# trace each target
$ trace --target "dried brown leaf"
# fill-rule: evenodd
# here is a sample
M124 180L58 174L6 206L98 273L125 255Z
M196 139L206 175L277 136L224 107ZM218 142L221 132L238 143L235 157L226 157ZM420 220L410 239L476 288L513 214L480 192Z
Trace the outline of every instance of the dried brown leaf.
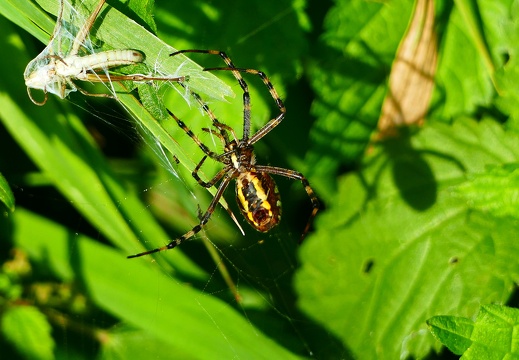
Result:
M421 124L426 116L433 88L437 61L437 40L434 28L434 0L417 0L412 20L405 37L403 39L394 61L389 80L389 90L383 105L378 125L380 139L395 134L397 127Z

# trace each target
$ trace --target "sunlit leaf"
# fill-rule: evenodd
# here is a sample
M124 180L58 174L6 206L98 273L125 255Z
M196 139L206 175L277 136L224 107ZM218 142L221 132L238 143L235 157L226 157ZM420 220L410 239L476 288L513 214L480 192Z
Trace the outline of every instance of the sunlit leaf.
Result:
M436 316L428 320L427 323L432 333L446 346L454 353L458 355L464 355L460 358L464 360L489 359L515 359L519 357L519 349L517 346L516 333L516 329L519 324L519 311L518 309L497 305L482 305L475 320L462 317L450 316Z
M427 320L427 324L434 336L447 346L454 354L461 355L470 347L472 343L471 336L474 330L474 322L472 319L450 316L436 316Z
M0 174L0 201L5 205L8 210L13 211L14 211L15 201L14 196L10 188L8 183L1 173Z
M497 106L505 113L511 116L511 126L518 132L519 126L519 23L517 20L519 17L519 1L514 1L510 9L510 13L503 19L503 32L501 39L506 43L501 47L505 49L509 58L501 67L497 69L496 80L499 91L498 92L499 97L496 101Z
M494 71L503 65L503 50L509 47L506 43L509 37L502 24L508 21L511 17L512 4L515 0L491 1L483 1L461 0L455 2L456 6L450 9L446 7L445 11L450 11L449 21L446 25L442 47L442 56L438 64L436 96L439 102L437 108L438 114L447 119L460 114L473 111L480 106L488 106L495 95L496 88L494 82L495 76Z
M0 325L3 336L16 348L18 352L28 359L54 359L53 351L54 347L54 341L51 335L51 327L46 318L35 306L14 306L7 309L2 315Z
M302 309L341 339L360 358L390 359L409 356L424 357L431 349L435 341L425 330L425 319L437 314L454 314L469 316L475 313L480 303L503 302L510 296L519 268L517 264L519 227L514 219L473 210L469 199L463 200L453 194L457 186L467 182L467 177L482 171L488 166L517 162L519 158L518 136L505 133L500 125L492 121L485 121L479 124L469 120L459 120L452 126L427 126L416 135L384 143L384 151L367 158L365 169L342 178L336 199L317 223L318 231L302 246L301 257L303 265L296 279Z
M487 168L485 172L473 174L468 180L457 188L459 195L474 209L489 213L496 217L510 216L519 219L519 167L516 163L503 166L491 166Z
M122 325L115 328L105 334L107 340L103 345L99 359L124 360L130 358L147 358L151 357L158 358L187 358L189 355L178 350L175 350L173 346L166 342L158 339L145 331Z

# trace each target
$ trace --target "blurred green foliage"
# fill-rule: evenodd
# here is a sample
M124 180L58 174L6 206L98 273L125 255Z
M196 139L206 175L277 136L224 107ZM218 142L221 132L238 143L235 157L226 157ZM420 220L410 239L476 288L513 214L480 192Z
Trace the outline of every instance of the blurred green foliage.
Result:
M473 318L482 303L517 304L513 296L518 276L518 238L519 88L517 25L519 0L436 1L436 15L439 57L434 92L425 126L403 132L396 138L373 142L391 67L413 11L412 0L319 2L310 0L252 1L111 1L96 23L95 34L103 48L134 48L145 52L148 66L169 74L190 75L190 84L207 102L218 118L242 133L242 92L232 74L200 72L202 67L224 66L218 56L167 57L172 48L225 50L238 67L260 69L267 74L286 103L287 116L277 128L255 145L259 163L295 169L306 175L323 204L312 232L300 247L297 243L310 211L310 203L300 183L278 179L284 207L282 224L268 234L258 234L239 219L247 236L243 237L224 210L218 209L203 232L177 249L129 261L125 256L166 244L195 225L213 195L199 186L190 174L203 153L177 125L151 107L165 105L187 124L206 144L221 152L211 135L199 130L211 123L179 85L166 84L142 106L132 95L138 95L132 84L117 85L119 100L94 98L74 93L65 101L51 95L44 107L35 106L28 98L22 76L26 64L43 49L53 29L58 0L0 1L1 56L0 107L0 300L0 349L9 358L49 359L56 358L196 358L285 359L298 357L380 359L438 357L445 355L430 331L458 354L470 347L470 336L465 336L463 350L440 337L434 319ZM260 79L246 75L251 91L253 129L258 129L276 114L276 105ZM217 172L221 165L207 161L203 169L205 180ZM219 261L206 250L207 238L218 248ZM225 196L232 210L236 210L231 189ZM221 276L217 266L225 263L230 274ZM89 9L97 0L84 2ZM237 295L228 281L236 283Z
M495 359L508 357L512 358L517 356L519 351L514 344L513 336L514 330L518 323L519 315L519 309L493 304L481 305L479 312L475 320L467 318L454 316L436 316L428 320L427 323L432 333L456 355L464 355L460 358L466 360L479 359Z

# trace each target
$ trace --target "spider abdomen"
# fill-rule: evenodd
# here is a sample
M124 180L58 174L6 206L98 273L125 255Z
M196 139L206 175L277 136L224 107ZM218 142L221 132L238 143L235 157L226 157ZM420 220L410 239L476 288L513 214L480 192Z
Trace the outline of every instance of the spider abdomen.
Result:
M252 227L261 232L267 232L272 228L278 224L281 218L281 205L280 196L276 185L271 176L266 173L260 172L246 172L241 174L236 181L236 196L239 207L242 214Z

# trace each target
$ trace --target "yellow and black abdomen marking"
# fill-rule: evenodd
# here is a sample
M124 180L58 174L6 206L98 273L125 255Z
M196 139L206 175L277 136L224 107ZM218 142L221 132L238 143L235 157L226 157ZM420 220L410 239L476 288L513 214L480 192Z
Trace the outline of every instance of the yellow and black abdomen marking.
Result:
M280 196L276 185L271 176L266 173L260 172L243 172L238 178L236 184L236 194L237 200L240 210L245 218L253 228L261 232L267 232L272 228L278 224L281 218L281 205Z

